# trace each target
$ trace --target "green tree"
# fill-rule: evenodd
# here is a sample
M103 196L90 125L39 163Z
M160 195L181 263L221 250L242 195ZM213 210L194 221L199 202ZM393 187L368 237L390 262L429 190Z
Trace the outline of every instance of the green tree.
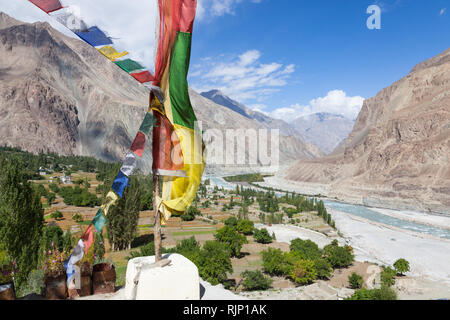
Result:
M315 265L315 266L318 276L319 279L323 279L325 280L330 278L333 271L333 269L331 265L326 259L318 258L313 260Z
M239 220L237 224L237 230L245 235L249 235L253 234L254 227L254 223L252 221L248 220Z
M73 248L73 238L70 229L66 231L63 236L63 250L66 252L71 252Z
M19 286L25 284L29 273L37 267L39 252L39 246L44 222L43 211L39 195L35 192L21 168L23 168L23 163L11 157L6 160L0 158L0 202L0 245L7 253L7 255L16 261L19 267L19 272L16 278Z
M279 249L269 248L269 249L261 252L263 263L263 271L271 275L278 276L283 275L285 271L285 266L286 262L284 253Z
M237 227L238 221L235 217L231 217L227 219L226 219L224 223L225 223L226 226L235 227Z
M112 206L108 214L107 225L107 234L113 251L129 249L131 248L131 243L136 236L139 216L139 212L141 207L141 200L142 192L141 183L138 177L132 176L128 187L124 192L122 199L119 200L116 206Z
M348 280L351 288L354 289L359 289L362 287L363 283L363 277L358 274L354 272L349 276Z
M304 285L309 284L316 280L318 275L313 261L309 260L300 259L295 262L289 275L292 280L296 283Z
M354 256L350 247L347 246L343 247L338 246L337 242L333 242L333 243L324 247L324 253L327 259L331 264L333 268L342 268L351 265L354 260Z
M382 284L385 286L390 287L394 285L395 283L395 277L397 273L395 270L389 267L384 267L383 270L380 275Z
M227 273L233 272L230 256L230 252L225 244L217 241L207 241L203 246L197 259L195 263L199 270L199 274L202 279L214 285L224 282L227 278Z
M46 250L46 251L55 249L55 248L61 251L63 250L64 244L63 234L65 233L63 231L59 226L55 225L50 225L43 228L42 236L41 241L41 250Z
M244 290L249 291L262 290L266 290L270 288L273 281L269 278L264 276L261 272L262 271L256 270L258 271L246 271L241 274L241 276L245 278L244 279L242 283Z
M225 244L230 250L231 256L236 257L240 257L241 253L242 245L248 242L246 236L242 235L233 227L227 225L216 232L215 236L216 240Z
M264 229L255 229L254 232L254 236L255 240L259 243L266 244L272 243L272 238L267 229L263 228Z
M404 259L398 259L393 265L398 275L402 275L405 273L410 271L410 266L408 261Z
M313 260L318 259L322 257L322 252L318 246L317 244L310 240L303 240L298 238L291 241L290 248L291 251L295 251L301 254L304 259L308 259Z

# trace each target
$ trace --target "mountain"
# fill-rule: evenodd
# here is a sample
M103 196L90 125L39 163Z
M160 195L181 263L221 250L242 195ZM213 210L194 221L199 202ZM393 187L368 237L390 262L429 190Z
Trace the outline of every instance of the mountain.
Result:
M113 161L122 160L133 140L148 108L148 90L108 60L95 49L79 40L68 37L55 30L47 23L38 22L31 24L18 21L0 11L0 144L18 147L31 152L55 152L60 154L93 156L102 160ZM191 90L193 106L200 120L209 128L230 129L253 128L258 129L266 128L258 122L222 106L216 104ZM293 137L280 136L280 160L282 165L299 159L316 157L320 152ZM146 151L140 165L143 170L148 171L151 166L151 153ZM236 148L244 149L243 145Z
M296 137L302 140L302 137L298 131L297 131L291 126L286 122L282 120L272 118L260 112L251 110L242 104L230 98L218 90L212 90L210 91L201 93L202 96L216 103L236 112L249 119L254 120L258 122L265 127L269 129L280 129L280 134L287 137L292 136ZM314 146L310 145L306 143L307 147L310 151L310 152L316 156L321 156L324 154Z
M287 171L286 179L298 181L305 185L315 186L322 194L372 206L420 210L441 213L450 213L450 57L450 48L439 55L417 65L407 76L381 91L374 97L365 101L352 131L347 139L329 156L313 160L300 161Z
M297 118L289 124L296 129L303 138L304 141L316 146L325 153L328 154L332 152L338 145L346 139L352 130L355 122L343 116L327 113L317 113Z

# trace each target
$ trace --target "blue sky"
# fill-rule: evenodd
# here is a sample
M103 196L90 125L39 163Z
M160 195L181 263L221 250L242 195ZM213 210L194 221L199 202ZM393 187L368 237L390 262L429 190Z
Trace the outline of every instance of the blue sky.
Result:
M195 24L191 63L190 86L199 91L217 88L250 107L289 121L300 115L316 112L327 112L338 113L351 118L356 117L364 98L372 97L379 91L408 74L415 64L432 57L449 48L450 32L450 2L446 0L339 0L199 0L198 16ZM79 6L81 17L90 24L96 24L115 38L118 49L125 49L133 53L132 57L152 68L153 55L155 16L155 1L141 0L62 0L63 4ZM51 20L44 14L24 0L0 0L0 9L16 18L29 22ZM381 30L369 30L365 24L369 16L366 12L367 6L377 4L381 9ZM57 22L51 22L54 27L64 30Z

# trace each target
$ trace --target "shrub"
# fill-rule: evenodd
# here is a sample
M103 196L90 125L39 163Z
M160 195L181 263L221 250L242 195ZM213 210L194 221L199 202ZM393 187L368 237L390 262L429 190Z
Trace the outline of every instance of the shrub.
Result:
M397 300L397 295L395 291L395 290L386 286L383 286L379 289L377 289L369 290L365 288L362 288L356 291L351 297L346 299L347 300Z
M63 218L63 214L59 211L57 210L50 215L51 218L56 220L61 219Z
M247 243L247 238L239 233L235 228L227 225L221 229L217 230L215 236L216 240L225 244L228 248L230 250L231 256L236 257L240 257L241 253L242 245Z
M396 274L397 274L395 270L389 267L385 267L381 273L381 281L383 285L389 287L395 284L395 278Z
M398 259L393 265L395 269L396 270L398 275L402 275L406 272L410 271L410 268L409 263L407 260L403 259Z
M350 287L353 289L359 289L361 288L363 284L363 280L362 276L361 276L356 273L354 271L348 279L350 284Z
M199 255L194 263L196 264L199 270L199 274L202 279L214 285L224 282L227 278L227 272L233 272L230 256L230 252L226 245L217 241L207 241L201 250Z
M254 237L255 239L258 243L267 244L272 243L272 238L267 230L268 229L262 228L264 229L255 229L254 233Z
M312 283L316 278L317 280L317 272L315 268L314 262L310 260L305 260L301 259L297 261L296 261L292 267L292 269L290 273L289 274L290 278L296 283L304 285Z
M248 220L239 220L237 224L237 230L245 235L249 235L253 234L254 227L254 223L252 221Z
M322 257L322 252L319 248L317 244L310 240L295 239L291 241L290 248L291 251L295 251L301 254L304 259L308 259L313 260L318 259Z
M269 278L264 276L261 272L262 271L256 270L258 271L246 271L241 274L241 276L245 278L242 284L245 290L248 291L262 290L266 290L270 288L273 281Z
M82 215L78 213L72 216L72 220L78 223L80 223L84 221L83 215Z

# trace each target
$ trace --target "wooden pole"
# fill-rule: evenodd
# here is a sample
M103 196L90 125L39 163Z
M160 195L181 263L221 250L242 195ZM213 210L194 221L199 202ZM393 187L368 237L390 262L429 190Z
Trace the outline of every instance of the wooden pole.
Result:
M154 234L155 256L155 262L158 262L162 260L161 226L161 214L158 209L157 205L157 197L160 193L159 189L159 184L160 180L159 176L154 173L153 179L154 201L153 199L154 209L154 215L155 219L154 228Z

